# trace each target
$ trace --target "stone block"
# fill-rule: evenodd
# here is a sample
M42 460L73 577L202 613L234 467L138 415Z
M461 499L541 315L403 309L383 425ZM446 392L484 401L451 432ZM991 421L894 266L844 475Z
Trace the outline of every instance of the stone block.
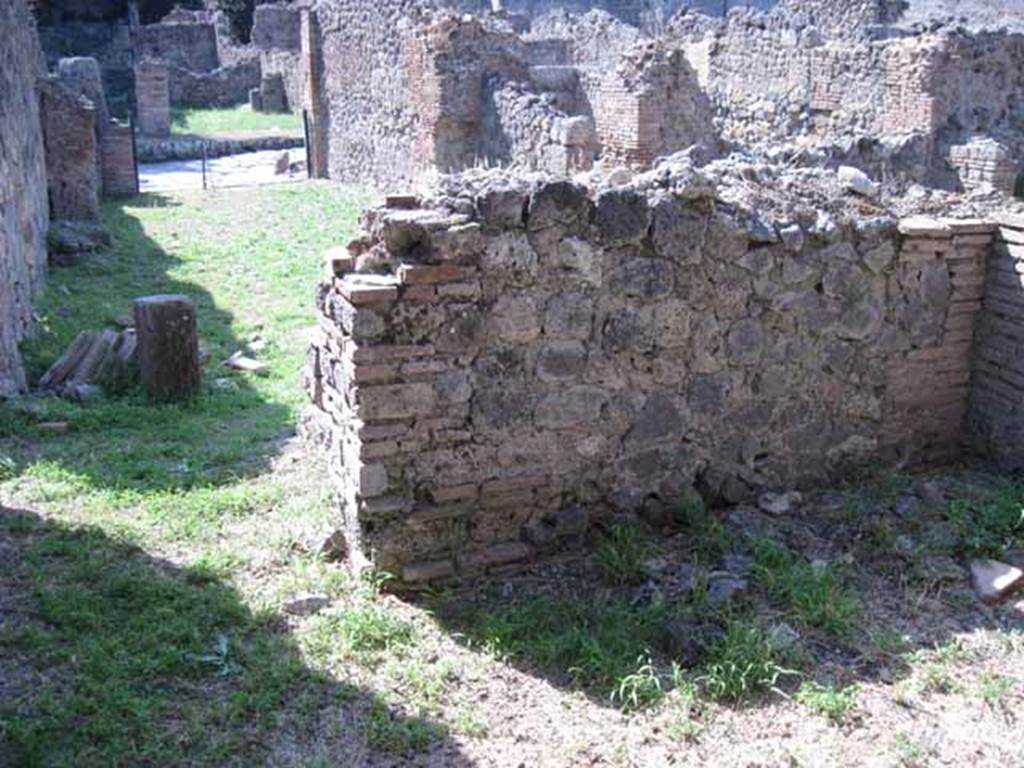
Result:
M367 421L399 419L422 416L428 416L433 413L437 399L433 386L428 383L408 383L372 386L361 386L356 390L357 408L360 417Z

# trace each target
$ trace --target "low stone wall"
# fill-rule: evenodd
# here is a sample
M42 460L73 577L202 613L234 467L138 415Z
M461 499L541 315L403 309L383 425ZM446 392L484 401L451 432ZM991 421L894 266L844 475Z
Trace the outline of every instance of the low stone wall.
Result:
M140 137L137 142L137 150L139 162L151 163L175 160L188 160L199 159L203 157L205 145L206 157L217 157L266 150L284 150L304 147L304 139L300 136L274 135L260 135L244 138L203 138L186 136L163 139L152 139Z
M259 59L253 57L206 72L197 72L173 65L169 69L169 91L171 104L176 106L199 107L228 107L245 103L250 89L259 85L261 69Z
M363 237L329 256L330 274L319 289L320 331L303 376L314 404L302 429L326 447L353 563L371 561L411 583L505 566L557 545L561 533L577 533L589 514L631 510L657 519L685 493L695 489L712 503L740 501L763 489L817 484L861 462L937 463L958 456L968 399L973 323L991 228L983 222L943 223L885 218L836 220L799 204L777 222L695 192L680 197L663 187L610 190L594 198L567 181L528 186L508 179L506 184L449 189L444 204L411 209L407 198L365 216Z

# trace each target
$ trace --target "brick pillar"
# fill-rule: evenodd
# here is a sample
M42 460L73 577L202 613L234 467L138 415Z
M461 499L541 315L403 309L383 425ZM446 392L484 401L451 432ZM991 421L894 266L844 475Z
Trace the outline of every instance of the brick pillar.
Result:
M45 149L51 217L55 219L82 220L97 220L99 212L99 165L97 161L96 110L92 102L83 97L75 95L55 80L46 80L40 86L40 105L45 144Z
M136 106L140 131L143 135L153 137L167 137L170 132L170 103L168 66L162 62L147 60L136 65L135 76Z
M104 133L101 145L101 160L104 192L107 196L114 197L132 196L139 192L134 153L134 139L131 126L112 120Z
M978 220L935 220L915 218L900 222L903 238L895 277L910 300L897 309L900 323L907 326L912 338L912 348L895 357L888 370L888 389L893 415L890 425L895 439L909 453L905 458L914 464L944 463L957 458L963 445L970 390L975 328L984 290L985 261L992 242L992 224Z

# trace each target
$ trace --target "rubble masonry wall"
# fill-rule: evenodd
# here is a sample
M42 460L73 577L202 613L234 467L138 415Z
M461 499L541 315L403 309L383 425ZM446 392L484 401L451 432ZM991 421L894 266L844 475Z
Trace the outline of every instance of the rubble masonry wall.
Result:
M816 231L813 219L751 228L747 213L705 200L624 189L602 193L596 200L566 181L465 193L446 209L381 209L367 215L364 237L331 257L331 273L317 294L321 328L304 375L314 405L303 428L326 447L349 547L356 562L364 557L412 582L507 565L557 544L559 513L573 506L657 514L693 487L713 501L739 501L760 489L811 485L862 461L942 462L958 455L968 400L974 316L980 304L982 271L992 234L983 222L952 224L871 219Z
M5 106L0 112L0 219L0 397L14 394L26 384L17 347L31 324L31 299L44 282L46 262L46 234L48 226L45 155L35 80L43 74L42 55L27 8L22 0L0 0L0 29L4 29L4 41L0 48L0 102Z

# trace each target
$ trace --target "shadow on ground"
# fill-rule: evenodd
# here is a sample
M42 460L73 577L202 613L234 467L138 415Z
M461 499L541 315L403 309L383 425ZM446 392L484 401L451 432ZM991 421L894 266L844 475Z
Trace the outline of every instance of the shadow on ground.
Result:
M219 363L248 342L234 333L232 312L218 305L203 284L174 276L182 261L148 236L136 212L141 208L170 208L179 205L174 199L151 194L103 207L103 222L113 235L113 247L71 268L52 270L49 286L37 304L38 325L34 338L23 347L30 380L35 381L81 331L113 327L131 317L133 298L160 293L186 294L196 302L201 347L207 352L202 395L193 402L179 405L153 405L137 385L83 404L69 403L53 397L29 397L0 405L0 454L8 464L0 471L0 480L18 476L28 465L40 463L85 480L91 488L119 491L162 492L218 485L263 472L294 429L294 417L288 406L263 395L245 376L231 375Z
M233 588L207 571L178 568L93 527L70 528L45 519L32 512L0 507L0 738L0 766L73 765L340 765L357 767L417 764L413 751L423 754L426 743L436 764L464 768L472 766L437 723L403 716L373 694L330 678L305 666L285 623L276 615L253 615Z
M947 475L898 478L882 489L869 484L844 491L814 493L802 507L782 517L766 514L751 506L705 512L703 518L652 530L634 522L645 533L643 545L614 547L599 530L583 548L515 574L413 600L431 611L450 634L471 648L484 649L505 658L520 671L566 689L582 690L594 703L614 707L653 701L682 681L731 706L759 706L773 700L773 687L794 693L804 681L839 688L865 682L897 683L911 675L915 653L947 648L955 656L957 639L982 629L1024 636L1024 601L990 608L977 599L970 582L971 543L1003 505L1005 529L987 532L989 552L1024 567L1024 551L1004 551L1008 542L1024 543L1021 488L997 476L953 470ZM957 526L947 509L973 510ZM736 593L723 598L718 586L736 581ZM637 567L624 575L623 562Z

